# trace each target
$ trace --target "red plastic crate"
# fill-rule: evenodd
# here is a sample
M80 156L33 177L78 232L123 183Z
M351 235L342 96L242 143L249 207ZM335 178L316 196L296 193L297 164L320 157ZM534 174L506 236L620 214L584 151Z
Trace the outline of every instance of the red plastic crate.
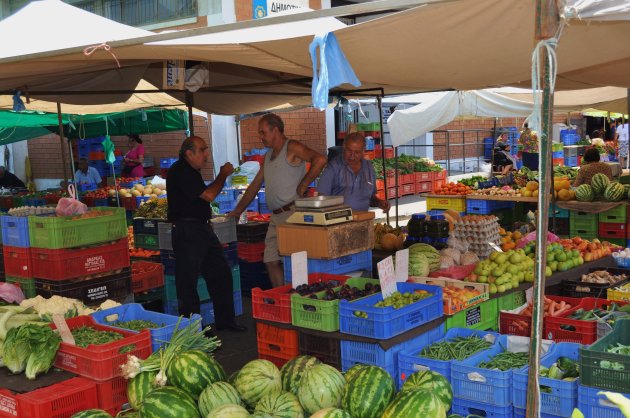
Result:
M128 402L127 392L128 380L122 377L117 377L104 382L95 382L96 384L98 404L98 408L103 409L113 416L122 410L123 405Z
M160 263L156 263L140 261L137 261L131 264L132 272L132 287L134 294L142 293L164 285L165 282L164 277L164 266Z
M373 160L375 156L374 151L364 151L364 159L367 160Z
M415 178L414 173L410 173L412 174L400 174L399 177L400 184L404 184L402 185L409 184L414 184L415 182Z
M499 311L499 331L501 334L531 337L531 317L518 314L515 314ZM579 305L582 299L559 296L545 296L548 298L555 301L564 301L569 303L574 307ZM548 317L543 317L543 334L545 335L547 321ZM518 325L523 322L527 323L523 328Z
M256 323L257 339L257 343L259 358L264 358L269 360L280 367L289 360L299 354L298 343L298 332L295 330L281 328L261 323Z
M438 190L442 189L446 182L445 180L434 180L433 183L433 192L437 192Z
M425 182L427 181L423 182L417 183L415 185L415 192L418 193L422 193L431 192L433 189L433 184L435 184L431 181Z
M625 223L606 223L600 222L598 226L598 236L601 238L611 238L626 239L627 232Z
M413 195L415 192L415 185L413 184L403 184L401 187L402 192L401 192L403 196L408 195Z
M603 308L612 304L611 300L586 297L582 299L579 305L573 308L561 317L552 317L546 318L545 327L545 338L551 339L555 342L575 342L587 345L594 343L598 339L597 330L597 321L587 321L571 319L567 317L580 308L588 311L597 308ZM571 326L575 328L575 331L562 329L563 326ZM615 301L616 305L625 305L626 302Z
M137 333L97 324L91 316L79 316L65 320L70 330L83 326L89 326L98 330L116 332L124 335L123 339L100 345L91 345L87 348L78 347L62 342L55 359L54 366L97 381L106 381L120 376L120 366L127 362L127 355L134 355L141 359L147 358L152 353L151 336L149 329ZM55 329L55 325L51 322L50 326ZM123 350L129 347L129 351Z
M263 291L259 288L252 289L252 315L254 318L281 323L292 323L291 308L291 295L292 285L283 286ZM310 273L308 277L309 284L312 284L323 281L337 280L341 283L345 283L349 276L321 273Z
M32 249L28 247L24 248L25 247L3 246L3 252L5 271L6 276L12 276L24 278L30 278L34 277L33 273L32 258Z
M77 377L23 394L15 394L5 389L0 389L0 418L67 418L80 411L94 408L98 408L97 392L95 383L83 378Z
M381 200L385 200L385 191L382 189L378 190L377 191L375 195L376 197L377 198Z
M95 207L94 200L94 198L93 197L83 196L81 198L80 196L80 201L89 207Z
M65 280L122 269L130 266L128 238L124 238L115 242L115 243L84 248L60 249L31 248L32 269L33 277L50 280Z
M384 180L382 179L376 179L376 189L379 190L384 190Z
M433 180L432 176L433 177L431 172L415 172L414 175L414 182L416 183L425 182L429 182Z
M387 199L393 199L397 197L396 188L395 186L388 186L387 191Z
M119 196L120 206L121 207L125 208L127 210L136 210L138 206L137 204L137 200L135 196L127 197L123 197Z
M259 262L263 260L265 245L264 240L263 242L253 243L246 243L238 242L238 246L237 248L238 254L238 258L244 260L248 262Z
M435 171L431 172L433 181L434 180L446 180L447 176L446 174L446 170L443 170L439 171Z
M61 196L53 194L48 194L50 195L44 195L44 199L47 205L50 205L57 204L61 198Z

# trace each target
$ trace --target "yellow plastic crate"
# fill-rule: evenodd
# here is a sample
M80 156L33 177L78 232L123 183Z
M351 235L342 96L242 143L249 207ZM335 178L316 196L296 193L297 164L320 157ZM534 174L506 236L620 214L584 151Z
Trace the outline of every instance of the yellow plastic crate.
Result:
M616 290L616 288L611 288L607 290L607 299L614 301L621 301L630 302L630 285L625 285L620 288L622 290Z
M466 212L466 200L465 196L440 196L438 197L427 197L427 210L440 209L451 209L458 212Z

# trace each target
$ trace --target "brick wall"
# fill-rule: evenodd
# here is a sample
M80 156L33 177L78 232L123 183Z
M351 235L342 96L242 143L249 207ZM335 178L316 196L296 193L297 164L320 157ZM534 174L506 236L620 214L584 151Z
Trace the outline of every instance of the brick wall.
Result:
M63 167L61 157L61 149L58 135L51 134L28 141L28 150L34 179L63 179ZM141 135L145 149L145 156L150 156L154 158L155 166L159 175L159 159L167 157L176 157L181 144L185 138L185 131L173 131L169 132ZM210 126L202 116L194 116L195 134L205 139L212 148L209 130ZM127 137L119 137L115 136L111 138L117 149L121 149L123 153L127 151ZM207 180L213 179L213 163L211 154L210 161L202 171L203 178ZM64 147L68 164L70 160L66 147ZM71 174L69 167L67 174Z
M325 112L310 108L287 112L279 113L285 124L285 134L288 138L298 140L313 149L321 153L326 154L326 125ZM253 148L263 148L257 132L260 117L242 120L240 125L241 137L241 152L249 151Z

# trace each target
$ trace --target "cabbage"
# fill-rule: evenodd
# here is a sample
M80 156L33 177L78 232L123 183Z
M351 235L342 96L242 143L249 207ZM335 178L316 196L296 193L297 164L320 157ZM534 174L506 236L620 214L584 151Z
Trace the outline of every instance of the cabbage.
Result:
M3 361L6 366L14 373L19 373L25 371L26 377L31 380L36 378L37 374L47 372L53 364L56 354L61 342L60 336L47 325L38 325L29 323L9 330L4 344Z

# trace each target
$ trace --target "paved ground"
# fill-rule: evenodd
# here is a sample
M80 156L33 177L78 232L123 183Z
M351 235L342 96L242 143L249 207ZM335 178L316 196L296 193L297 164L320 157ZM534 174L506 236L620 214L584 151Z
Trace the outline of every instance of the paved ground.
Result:
M224 368L228 375L240 369L248 362L257 358L257 343L255 323L252 317L251 302L251 298L243 296L243 315L236 319L241 324L247 326L247 332L216 331L217 335L222 342L222 347L216 353L215 357Z

